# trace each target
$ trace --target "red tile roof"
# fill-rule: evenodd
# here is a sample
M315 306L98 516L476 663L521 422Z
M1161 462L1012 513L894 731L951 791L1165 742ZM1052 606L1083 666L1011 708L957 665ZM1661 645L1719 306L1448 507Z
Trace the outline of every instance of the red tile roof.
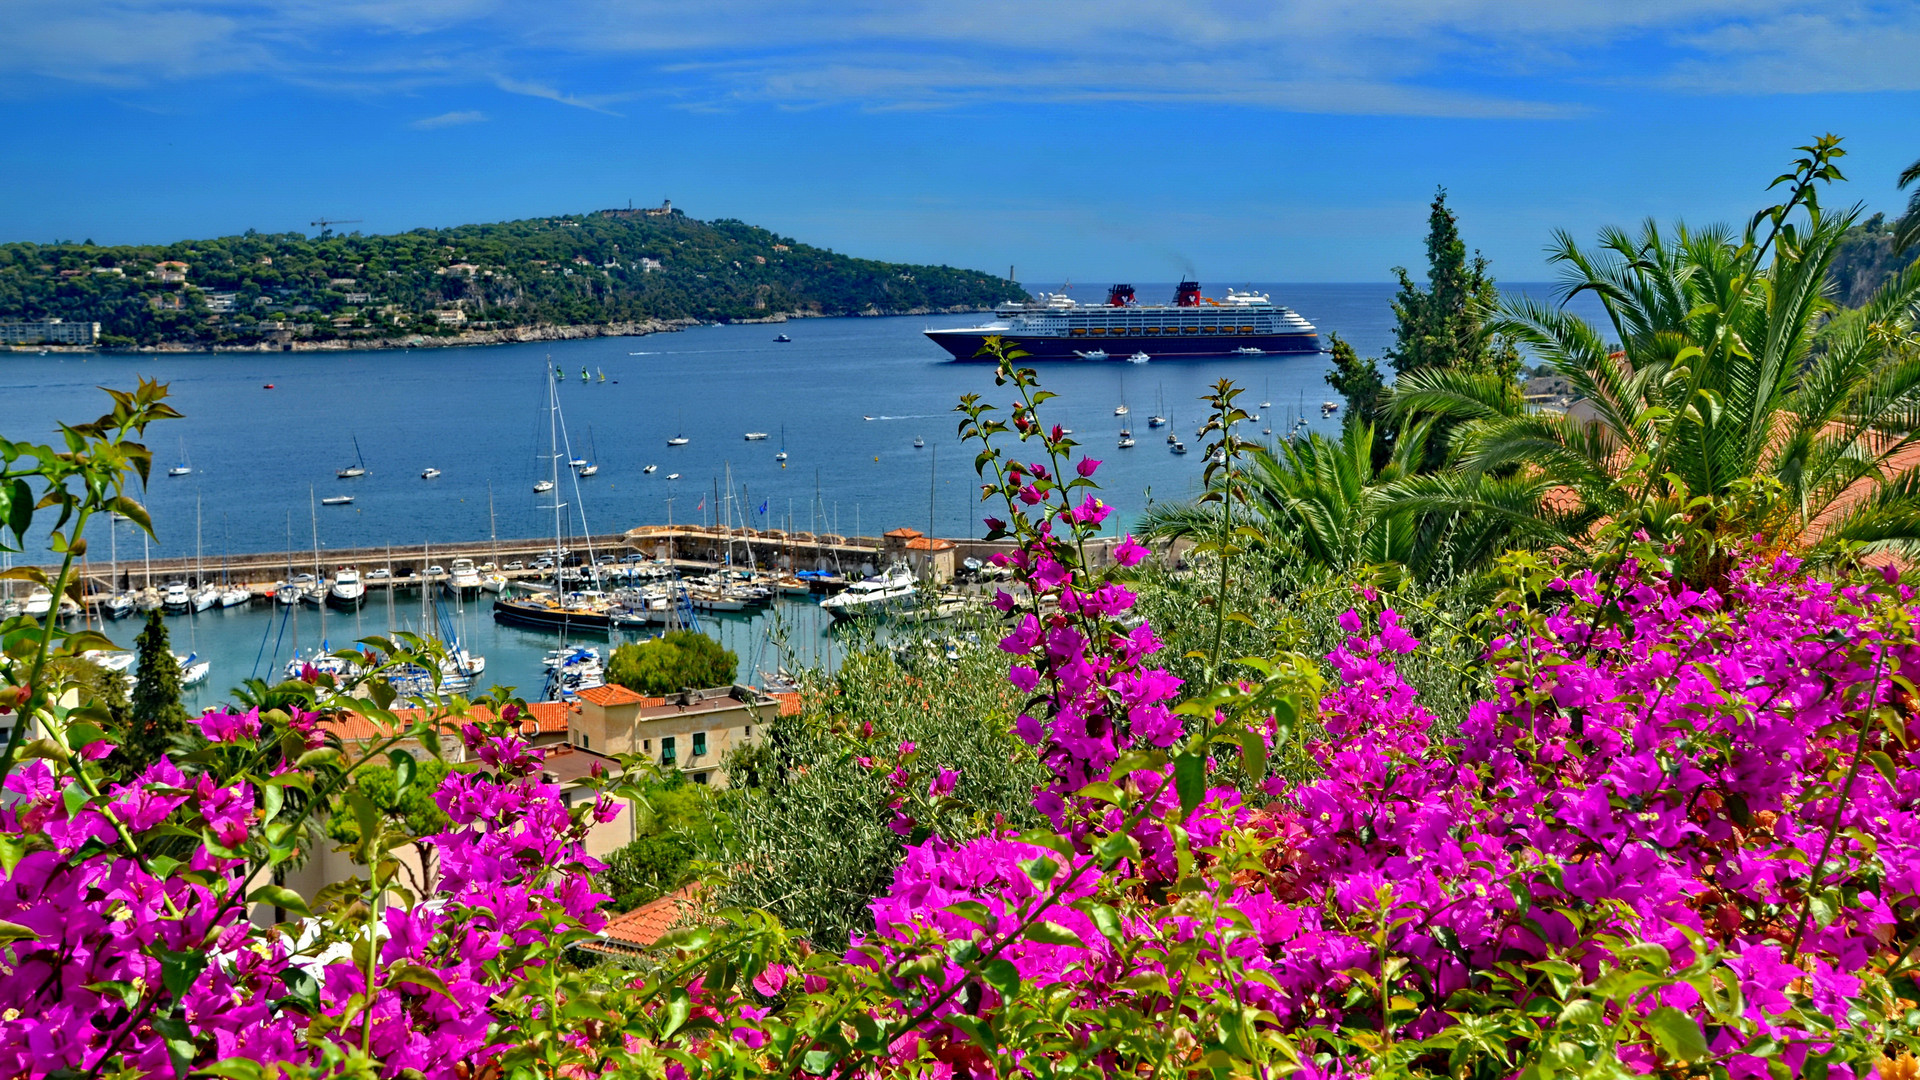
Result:
M771 694L779 703L779 716L789 716L798 714L802 709L802 696L798 691Z
M666 704L666 699L647 697L623 686L609 683L601 686L583 689L577 692L577 696L581 699L603 708L621 705L639 704L647 708Z
M905 527L886 532L884 536L890 538L905 538L909 539L923 536L923 534L917 530Z
M521 717L521 733L529 737L541 734L565 733L568 729L569 706L561 702L530 703ZM386 737L395 733L357 714L345 713L322 722L326 729L345 742L363 742ZM446 726L453 728L464 722L486 722L495 719L493 712L485 706L475 706L465 719L439 714ZM402 729L428 717L427 709L395 709L396 724Z
M951 540L921 536L917 536L906 541L904 547L909 550L924 550L943 551L955 549L956 545Z
M663 897L610 920L601 932L601 937L607 945L628 949L644 949L652 946L679 923L683 922L697 904L697 889L690 886L673 894Z

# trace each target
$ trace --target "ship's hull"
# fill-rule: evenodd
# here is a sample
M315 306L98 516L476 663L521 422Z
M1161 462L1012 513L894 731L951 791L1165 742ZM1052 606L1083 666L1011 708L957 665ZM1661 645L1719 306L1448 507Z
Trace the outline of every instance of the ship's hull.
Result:
M1144 334L1140 335L1063 336L994 332L980 328L924 331L928 337L960 361L989 359L978 354L987 336L997 336L1038 360L1082 360L1085 352L1104 351L1108 361L1126 361L1136 353L1145 352L1152 360L1253 356L1238 350L1257 349L1263 354L1280 355L1314 354L1321 351L1318 333L1207 335Z
M493 616L496 622L529 628L566 633L591 633L604 634L614 630L638 629L644 627L649 620L644 614L623 611L606 613L576 608L554 608L524 601L496 600L493 605Z

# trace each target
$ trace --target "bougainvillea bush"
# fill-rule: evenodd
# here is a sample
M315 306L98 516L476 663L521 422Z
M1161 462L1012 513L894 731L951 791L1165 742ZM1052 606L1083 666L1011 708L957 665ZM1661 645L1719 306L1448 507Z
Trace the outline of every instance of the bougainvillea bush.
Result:
M1213 649L1195 649L1189 683L1173 677L1126 581L1148 552L1130 541L1096 574L1081 549L1108 516L1094 484L1099 465L1040 417L1047 395L1005 356L999 378L1015 392L1004 414L969 398L961 430L981 442L983 491L1012 509L988 528L1014 540L1003 649L1024 704L1012 729L1046 769L1033 803L1047 827L951 839L926 835L964 779L877 733L850 751L898 793L885 811L905 855L866 935L831 953L757 911L716 911L621 972L572 964L567 950L600 925L578 837L608 801L567 807L538 776L539 750L475 726L436 795L454 827L430 838L446 871L436 896L397 888L388 834L369 807L359 856L370 876L307 899L272 883L272 871L304 842L289 800L345 798L352 763L318 738L306 713L207 717L208 747L121 784L101 783L105 735L65 698L36 705L44 735L10 777L0 871L0 1069L11 1075L161 1074L198 1067L222 1075L1015 1077L1112 1076L1914 1076L1920 782L1909 746L1920 601L1897 579L1836 583L1810 576L1788 555L1751 560L1708 589L1671 578L1663 551L1627 537L1604 571L1514 557L1484 657L1496 689L1441 734L1396 665L1421 649L1385 596L1356 590L1343 645L1324 658L1223 655L1231 611L1215 603ZM1238 552L1234 389L1216 389L1208 482L1223 528L1203 546L1225 576ZM1298 731L1313 769L1272 776L1267 763ZM285 919L244 918L246 900Z

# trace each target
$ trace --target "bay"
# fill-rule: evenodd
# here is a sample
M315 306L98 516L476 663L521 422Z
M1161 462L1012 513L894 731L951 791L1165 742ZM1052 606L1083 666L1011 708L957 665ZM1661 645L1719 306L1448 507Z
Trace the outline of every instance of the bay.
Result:
M546 364L559 368L564 453L594 460L600 473L566 486L570 532L608 533L671 520L712 522L723 509L735 523L876 536L901 525L946 535L978 535L982 512L972 446L957 439L955 402L969 392L1005 405L990 365L952 362L921 333L929 327L978 325L981 314L805 320L776 324L705 326L669 334L482 347L292 353L0 355L0 433L13 440L53 441L55 421L92 419L106 408L98 386L130 387L138 376L165 382L183 418L150 428L156 473L143 494L158 533L154 556L193 556L198 516L210 576L225 552L291 551L302 566L330 548L466 541L551 536L553 505L531 489L550 470ZM1103 465L1097 476L1119 530L1153 501L1185 499L1199 490L1203 454L1173 455L1145 418L1159 408L1188 442L1206 414L1200 398L1221 377L1245 387L1240 403L1282 436L1298 414L1315 431L1337 433L1339 417L1324 417L1326 356L1039 364L1043 386L1061 395L1042 414L1068 428ZM277 612L237 610L174 620L177 652L195 648L217 662L202 705L276 656L283 665L296 633L304 650L322 638L317 612L304 611L288 626ZM1253 285L1374 357L1392 344L1392 284ZM460 621L467 644L490 657L488 679L535 691L548 636L498 626L471 606ZM744 676L772 666L765 620L731 620L720 633L742 655ZM787 605L790 643L802 661L823 653L828 630L810 605ZM358 617L331 615L330 645L388 629L383 600L374 599ZM118 545L123 564L140 558L138 537L122 525ZM336 480L335 471L355 461L355 440L369 472L356 480ZM393 618L417 626L418 600L400 597ZM353 505L310 510L310 499L352 493ZM1116 434L1130 420L1138 446L1120 451ZM1143 300L1172 295L1172 284L1139 286ZM43 530L23 558L45 561ZM1509 289L1545 299L1551 287L1523 284ZM165 476L177 459L192 464L190 476ZM1598 309L1588 300L1574 309L1591 319ZM96 535L91 558L108 555Z

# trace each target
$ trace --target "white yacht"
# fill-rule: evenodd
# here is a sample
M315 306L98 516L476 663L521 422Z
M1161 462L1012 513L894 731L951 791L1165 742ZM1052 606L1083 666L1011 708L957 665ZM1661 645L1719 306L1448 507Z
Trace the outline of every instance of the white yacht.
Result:
M770 438L769 434L765 432L747 432L744 436L745 441L761 441Z
M223 608L243 605L249 602L251 598L250 590L236 586L225 588L220 594L220 604Z
M550 480L539 480L533 486L534 493L544 493L553 490L555 485Z
M657 468L657 464L648 464L643 470L643 474L651 474L655 472Z
M878 614L911 604L918 591L911 570L904 566L896 565L885 573L856 582L843 591L822 600L819 605L838 622L864 615Z
M183 688L194 686L206 681L210 673L210 661L198 658L196 653L191 653L183 657L175 653L175 657L180 666L180 684Z
M691 440L683 435L678 435L667 440L667 445L672 446L680 446L685 445Z
M442 475L441 470L431 466L424 469L421 474L422 479L433 479Z
M117 650L89 650L81 654L81 658L91 662L108 672L119 673L125 672L132 668L136 660L136 655L133 651Z
M185 582L175 581L165 584L162 603L168 614L184 614L192 608L192 597Z
M366 600L366 591L357 568L348 565L337 568L327 593L326 601L329 606L346 610L357 610Z
M23 613L29 616L38 617L46 615L53 609L53 594L45 586L35 585L29 592L23 604Z
M481 576L473 560L468 558L456 558L450 563L449 574L445 586L448 593L464 599L471 599L476 596L482 585Z
M102 614L107 618L116 620L125 618L132 614L135 608L135 598L133 594L128 592L115 592L106 598L101 605Z
M219 589L210 583L204 583L198 588L192 591L190 599L192 610L197 613L209 610L219 604L221 594Z

